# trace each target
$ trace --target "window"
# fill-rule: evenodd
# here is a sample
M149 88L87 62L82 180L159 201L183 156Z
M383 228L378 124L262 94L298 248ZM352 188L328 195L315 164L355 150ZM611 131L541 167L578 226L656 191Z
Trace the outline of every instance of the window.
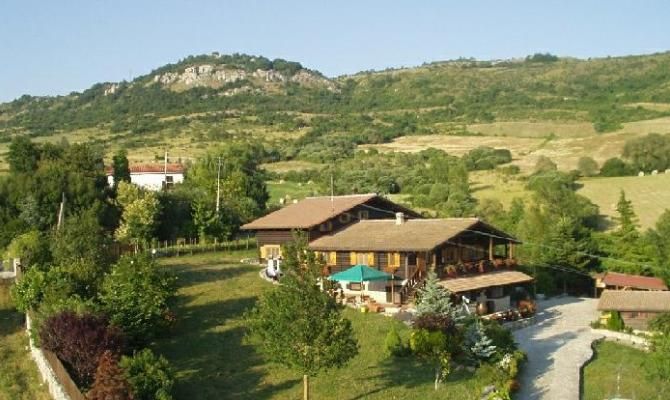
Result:
M358 211L358 219L361 220L368 219L369 217L369 212L366 210L362 210Z
M263 245L265 246L261 246L261 258L268 259L278 259L281 255L281 249L279 245Z
M327 263L330 265L336 265L337 263L337 252L333 251L332 251L328 253L328 259Z
M408 265L416 266L417 264L417 257L416 253L409 253L407 257L408 259L407 261Z
M165 176L165 180L163 181L162 182L162 187L163 189L167 189L173 187L174 185L174 177L172 176Z
M387 262L388 266L394 268L398 268L400 265L400 253L398 252L387 253Z
M351 217L351 215L347 213L342 213L344 214L340 214L338 218L341 223L347 223L350 221Z
M323 232L327 232L332 230L332 223L331 221L327 221L329 222L322 223L319 228L320 231Z
M362 265L371 266L375 265L375 258L373 252L350 252L350 265Z
M361 291L362 289L362 283L352 282L348 284L348 289L354 291Z
M356 262L356 264L361 265L368 265L368 254L366 253L357 253Z

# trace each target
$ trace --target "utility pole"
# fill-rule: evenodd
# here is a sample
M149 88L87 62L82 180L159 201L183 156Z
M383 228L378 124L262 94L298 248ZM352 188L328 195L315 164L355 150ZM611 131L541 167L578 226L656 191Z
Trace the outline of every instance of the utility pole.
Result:
M57 224L57 231L60 230L61 226L63 222L64 216L65 196L65 192L62 192L62 198L59 209Z
M331 177L330 181L331 185L331 213L333 214L335 213L334 206L334 177L332 173L331 172Z
M221 158L219 155L218 159L217 176L217 190L216 207L216 211L217 215L219 214L220 206L220 183L221 163Z
M167 190L168 186L167 181L167 168L168 156L168 152L169 151L165 150L164 163L164 178L163 183L164 181L164 190L168 191Z

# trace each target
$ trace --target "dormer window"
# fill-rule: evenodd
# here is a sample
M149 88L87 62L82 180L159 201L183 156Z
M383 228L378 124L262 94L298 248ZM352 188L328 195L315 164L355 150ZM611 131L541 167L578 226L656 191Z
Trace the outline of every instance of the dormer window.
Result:
M369 218L369 212L366 210L362 210L358 211L358 219L360 220L364 220Z
M340 223L348 223L351 219L351 215L347 213L342 213L344 214L340 214L338 218Z
M321 224L320 225L319 230L322 232L328 232L332 230L332 222L330 221L328 221Z

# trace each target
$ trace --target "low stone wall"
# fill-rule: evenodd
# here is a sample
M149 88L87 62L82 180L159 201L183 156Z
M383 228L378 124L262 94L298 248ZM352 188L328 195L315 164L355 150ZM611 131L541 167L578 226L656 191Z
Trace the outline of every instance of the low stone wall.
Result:
M535 314L533 316L519 320L506 322L501 325L511 331L518 330L533 325L537 322L537 318Z
M63 366L54 353L36 347L30 334L31 321L29 314L26 317L26 328L29 338L29 344L31 356L35 362L42 379L48 386L50 394L54 400L86 400Z
M619 342L641 348L648 351L650 345L648 339L640 336L635 335L622 332L611 331L604 329L592 329L593 333L604 336L604 340Z

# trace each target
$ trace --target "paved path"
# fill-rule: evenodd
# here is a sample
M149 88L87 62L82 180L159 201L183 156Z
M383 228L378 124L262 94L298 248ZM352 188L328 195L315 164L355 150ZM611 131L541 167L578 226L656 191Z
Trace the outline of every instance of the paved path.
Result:
M566 297L539 302L538 322L534 325L515 331L514 335L521 348L528 354L528 360L521 375L522 388L514 398L520 400L578 400L580 393L580 368L592 355L591 343L602 336L592 332L589 324L597 318L598 314L596 310L597 299Z

